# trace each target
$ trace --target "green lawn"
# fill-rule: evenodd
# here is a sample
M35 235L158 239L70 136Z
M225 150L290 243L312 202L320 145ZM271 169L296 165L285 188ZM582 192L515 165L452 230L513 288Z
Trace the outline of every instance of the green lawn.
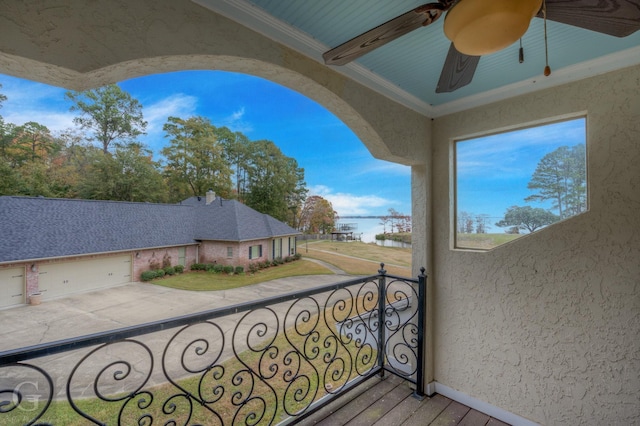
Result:
M508 234L504 233L488 234L469 234L459 233L457 236L457 241L456 248L486 249L490 249L509 242L525 235L523 234Z
M332 274L332 272L325 267L303 259L261 270L253 274L249 273L229 275L222 273L218 273L202 271L190 271L180 274L150 281L155 284L167 287L186 290L201 291L224 290L241 287L258 283L291 276Z
M247 272L243 274L233 275L201 271L186 271L182 274L152 280L151 283L177 289L199 291L226 290L292 276L332 274L330 270L314 262L304 260L305 257L318 259L329 263L353 275L373 275L377 273L380 262L384 262L388 273L396 275L411 276L411 249L405 248L384 247L360 242L344 242L316 241L307 243L299 243L298 251L304 257L300 260L261 270L253 274Z

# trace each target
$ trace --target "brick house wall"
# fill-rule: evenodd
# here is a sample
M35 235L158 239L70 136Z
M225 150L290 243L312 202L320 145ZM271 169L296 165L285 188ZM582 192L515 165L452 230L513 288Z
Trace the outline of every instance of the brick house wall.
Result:
M230 242L208 241L202 241L200 248L200 263L215 263L224 265L239 266L243 266L246 270L250 263L264 261L270 259L271 247L271 239L256 240L241 242ZM262 256L255 258L249 259L250 248L257 245L262 245ZM228 256L230 248L231 250L231 257Z
M197 262L198 252L198 245L189 245L191 246L171 247L142 250L132 252L132 261L133 267L132 276L134 281L139 281L142 272L153 269L162 268L166 263L170 266L175 266L179 264L180 254L180 248L184 249L185 258L184 265L187 271L192 264Z
M264 239L239 242L204 241L201 243L199 261L201 263L215 263L223 265L242 266L247 269L250 263L272 260L276 257L285 257L290 256L296 253L296 239L294 235L290 237L281 237L273 239ZM262 256L249 259L249 254L251 247L262 244ZM281 247L280 253L274 252L274 242Z

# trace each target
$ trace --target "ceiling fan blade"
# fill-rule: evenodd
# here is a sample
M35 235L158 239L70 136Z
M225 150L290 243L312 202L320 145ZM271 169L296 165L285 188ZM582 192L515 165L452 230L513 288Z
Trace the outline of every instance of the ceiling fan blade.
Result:
M546 0L547 19L558 22L618 37L625 37L640 29L640 0ZM542 11L536 16L543 17Z
M436 89L436 93L452 92L467 85L472 81L475 71L481 56L471 56L463 54L457 51L452 43L451 43Z
M439 2L426 4L414 9L388 21L387 22L352 39L324 53L323 56L326 65L344 65L377 48L410 32L423 26L429 25L440 17L442 13L450 8L454 0L439 0Z

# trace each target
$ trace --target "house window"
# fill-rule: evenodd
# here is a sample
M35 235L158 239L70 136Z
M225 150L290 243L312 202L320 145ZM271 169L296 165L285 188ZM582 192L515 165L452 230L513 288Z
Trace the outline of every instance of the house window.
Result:
M455 204L453 222L454 236L454 248L488 250L586 211L588 207L586 165L586 117L582 117L511 131L454 141L453 147L455 174L454 196Z
M227 258L233 258L233 247L227 247Z
M281 238L279 239L274 239L273 242L273 257L274 259L281 258L282 256L282 240Z
M250 246L249 251L249 259L254 259L262 257L262 245L253 245L255 246Z

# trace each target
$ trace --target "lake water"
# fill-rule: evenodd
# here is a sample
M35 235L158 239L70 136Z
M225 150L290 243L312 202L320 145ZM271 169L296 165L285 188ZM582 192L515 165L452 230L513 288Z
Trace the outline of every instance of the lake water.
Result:
M359 238L364 242L370 243L371 242L375 242L375 235L383 232L383 226L380 224L381 220L376 218L377 219L342 219L337 222L338 228L340 224L353 224L357 228L353 230L354 240Z
M337 222L337 224L353 224L357 227L353 232L354 238L358 239L359 236L362 241L367 243L376 242L375 235L383 233L385 229L381 223L381 219L378 218L374 219L342 219ZM387 225L387 231L391 230Z

